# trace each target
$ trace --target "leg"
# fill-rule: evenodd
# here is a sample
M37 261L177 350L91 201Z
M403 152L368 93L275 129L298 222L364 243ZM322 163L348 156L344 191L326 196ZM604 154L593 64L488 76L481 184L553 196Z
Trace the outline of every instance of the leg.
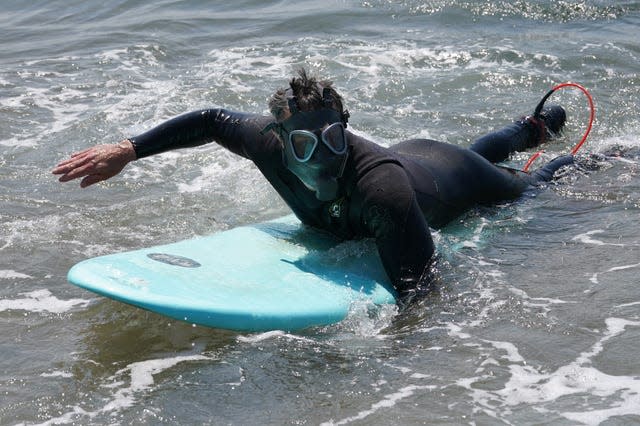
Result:
M391 150L397 153L414 189L420 207L430 226L438 228L444 225L465 211L479 203L491 203L502 200L517 198L529 187L529 175L524 173L516 174L493 164L476 152L455 145L429 140L409 140L393 146Z
M566 117L564 109L559 106L551 106L545 108L542 112L540 120L535 119L528 117L518 121L498 131L491 133L476 140L469 149L479 154L491 162L496 163L507 160L512 153L522 151L539 145L545 141L548 133L552 135L558 133L564 124Z

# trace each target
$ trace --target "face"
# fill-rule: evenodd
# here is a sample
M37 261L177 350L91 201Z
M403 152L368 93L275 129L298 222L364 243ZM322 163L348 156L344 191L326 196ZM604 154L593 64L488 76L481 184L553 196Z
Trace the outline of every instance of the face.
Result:
M346 135L339 113L329 109L297 113L293 115L289 114L279 125L279 133L284 145L283 156L286 167L299 178L302 183L309 189L315 192L317 198L322 201L331 201L338 197L340 188L338 180L342 175L348 155L348 149Z

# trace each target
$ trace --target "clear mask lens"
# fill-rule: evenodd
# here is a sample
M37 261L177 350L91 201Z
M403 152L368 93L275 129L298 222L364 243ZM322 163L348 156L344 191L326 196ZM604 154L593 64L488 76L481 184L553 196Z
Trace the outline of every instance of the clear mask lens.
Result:
M288 140L292 151L299 162L307 162L313 155L319 143L317 133L306 130L294 130L289 133ZM344 127L342 123L338 122L332 124L321 132L320 136L323 144L334 154L341 155L345 153L347 149L347 145L344 131Z
M334 123L322 131L321 137L324 144L334 153L340 155L345 153L347 148L346 140L344 132L344 127L342 123Z
M291 144L292 150L297 160L301 162L305 162L309 160L315 151L318 143L318 138L314 133L303 130L294 130L289 135L289 143Z

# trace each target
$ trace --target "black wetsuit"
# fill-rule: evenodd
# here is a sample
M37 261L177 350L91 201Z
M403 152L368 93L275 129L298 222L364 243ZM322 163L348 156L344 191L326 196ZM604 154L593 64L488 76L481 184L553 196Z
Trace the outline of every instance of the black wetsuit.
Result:
M569 162L570 158L553 162L531 175L496 166L490 161L503 161L512 152L535 146L540 140L540 129L523 120L476 141L470 149L426 139L409 140L387 149L347 131L349 158L341 181L342 193L337 200L323 202L283 165L281 143L272 131L261 135L261 130L274 119L264 116L233 112L222 109L208 109L188 113L168 121L143 134L130 139L139 158L173 149L196 146L215 141L231 151L252 161L304 224L328 231L344 239L371 237L375 239L382 262L393 285L400 291L411 290L423 283L431 259L435 250L429 227L440 227L475 205L516 198L533 185L550 179L556 169Z

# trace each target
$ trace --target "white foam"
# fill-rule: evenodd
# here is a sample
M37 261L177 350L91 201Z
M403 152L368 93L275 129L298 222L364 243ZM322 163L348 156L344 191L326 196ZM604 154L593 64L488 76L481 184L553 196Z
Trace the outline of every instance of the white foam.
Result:
M147 360L133 363L118 371L103 384L104 388L116 389L125 385L126 381L120 379L125 375L129 375L128 386L117 390L110 401L100 408L94 411L88 411L78 406L73 406L70 411L39 425L44 426L77 422L79 417L85 416L92 419L103 413L117 412L130 407L136 403L137 395L151 388L154 384L154 380L153 376L173 367L178 364L184 362L208 360L212 359L203 355L184 355L168 358Z
M116 377L128 373L130 374L130 385L117 391L112 401L105 405L101 411L106 412L131 407L136 401L135 394L150 388L154 383L153 376L178 364L187 361L199 361L211 359L202 355L189 355L170 358L143 361L130 364L125 368L116 372Z
M463 242L463 247L470 248L479 248L482 237L483 230L488 226L489 222L485 217L482 217L480 221L474 230L472 235L470 239Z
M61 233L68 229L75 220L81 219L72 213L71 215L45 215L37 218L8 220L4 222L0 223L0 251L23 244L36 244L40 242L48 243L53 240L59 241ZM75 240L65 240L62 242L76 247L79 253L89 257L93 254L103 254L112 252L119 248L116 246L110 246L99 242L88 246L86 242Z
M30 276L25 274L24 274L11 270L0 270L0 279L25 279L34 278Z
M45 426L65 424L73 424L78 416L88 416L92 417L92 413L88 412L80 407L78 406L74 406L71 411L63 414L58 417L54 418L42 423L36 425L39 426Z
M73 374L68 372L60 371L52 371L54 372L47 373L43 373L39 376L44 377L54 377L69 378L73 377Z
M34 146L39 141L50 136L50 134L61 131L76 123L81 115L86 113L87 107L78 101L88 101L88 93L66 86L62 87L27 87L23 93L17 96L5 99L2 105L13 109L20 109L27 104L33 104L37 107L45 109L51 112L53 116L51 120L43 123L37 123L14 140L4 141L5 145L15 145Z
M213 187L220 186L220 181L226 177L230 176L234 176L239 172L253 167L252 163L232 154L227 150L216 152L215 160L200 168L200 175L186 183L178 183L178 190L182 193L189 193L198 192Z
M462 331L462 327L461 326L454 323L447 323L445 327L448 331L448 334L453 337L466 340L467 339L471 338L471 335Z
M239 335L236 339L240 342L253 344L267 340L285 338L291 340L295 340L307 342L315 342L311 339L300 336L293 335L280 330L273 330L275 331L270 331L253 335Z
M396 392L384 396L382 400L372 404L370 408L362 411L355 415L338 421L330 420L320 424L324 426L342 425L361 420L366 418L381 409L394 407L399 401L410 397L418 391L429 390L433 390L437 388L437 386L431 385L410 385L400 389Z
M30 312L48 312L56 314L67 312L76 307L86 307L92 300L80 299L76 299L62 300L52 295L50 291L46 289L42 289L20 294L24 298L14 299L6 299L0 300L0 311L11 310L22 310Z
M516 363L521 362L525 362L525 360L519 353L517 347L513 344L509 342L495 341L483 340L492 345L497 349L502 350L508 354L504 357L510 362Z
M594 284L598 284L599 282L599 275L607 273L615 272L623 270L638 268L640 267L640 263L636 263L638 264L632 264L612 267L602 272L597 272L593 274L590 278L590 282Z
M489 284L478 287L480 294L474 298L479 306L483 306L481 310L476 316L476 318L466 321L464 325L472 328L482 325L486 319L492 317L492 312L496 312L500 309L507 303L506 299L496 296L495 291L504 284L502 278L505 274L497 269L486 270L482 268L476 271L478 276L476 282ZM456 338L466 339L470 337L469 333L461 333L462 327L457 325L451 324L449 327L449 334Z
M636 268L640 267L640 263L636 263L638 264L634 264L619 266L613 267L607 270L606 272L613 272L623 270Z
M0 146L19 147L34 147L49 141L52 134L66 130L81 123L83 119L96 114L106 114L106 122L121 123L139 122L140 111L150 104L149 92L155 95L154 110L158 116L154 117L154 124L167 118L165 105L175 97L166 95L174 93L179 85L176 79L161 80L148 78L148 74L145 70L158 64L157 57L164 54L157 45L136 45L128 48L106 51L94 57L101 65L106 62L114 64L101 79L106 79L107 87L103 87L103 83L87 83L84 71L68 70L64 72L42 71L43 66L71 63L75 61L83 62L91 58L74 58L64 57L52 58L45 61L29 61L25 65L39 70L22 69L18 74L19 81L14 84L22 89L0 98L0 106L14 112L21 117L23 111L38 109L46 110L49 116L45 119L29 121L28 125L23 125L19 131L0 141ZM123 91L117 90L124 82L119 70L126 70L126 74L133 74L140 89Z
M102 62L111 62L119 64L118 69L121 69L129 71L134 70L141 70L144 68L157 66L158 62L154 53L161 53L161 48L157 45L138 44L129 47L104 51L95 56Z
M623 135L618 135L606 137L602 138L599 142L597 142L596 148L599 152L609 147L616 146L620 146L628 148L632 148L637 147L637 129L632 128L627 130L627 134ZM617 160L626 160L623 158L617 158ZM594 143L593 141L590 143Z
M380 333L392 323L393 319L399 312L399 307L395 304L391 304L377 305L369 300L360 300L352 303L346 318L335 326L341 330L345 330L357 336L379 339L384 339L388 336Z
M603 246L615 246L624 247L624 244L614 243L608 243L592 238L593 235L599 234L605 232L604 230L597 229L599 230L594 230L581 234L577 235L571 239L573 241L577 241L586 244L596 245Z
M20 138L14 137L12 138L0 140L0 146L10 147L33 147L37 145L35 141L30 138Z
M640 302L630 302L632 303L621 304L614 307L618 308L622 308L627 307L640 305Z
M551 305L559 304L578 303L576 302L570 302L555 298L535 297L531 297L524 291L520 289L513 287L509 287L509 291L517 295L523 300L521 305L528 307L536 309L541 309L541 315L546 317L551 310Z
M586 424L598 424L612 416L621 415L640 415L640 377L632 376L613 376L600 371L592 365L592 359L603 351L606 342L624 332L627 327L639 327L640 322L617 318L607 318L606 323L607 329L600 339L588 350L582 353L573 361L551 372L546 372L527 364L514 345L503 342L487 342L496 348L506 351L506 356L501 357L512 363L508 368L511 376L500 390L488 390L477 388L474 384L492 378L490 374L472 378L462 378L457 381L458 385L468 390L477 405L487 414L494 416L501 407L510 411L509 407L521 405L532 406L537 410L545 410L544 404L572 395L588 395L602 398L616 398L608 403L610 408L576 412L570 411L558 413L563 417Z

